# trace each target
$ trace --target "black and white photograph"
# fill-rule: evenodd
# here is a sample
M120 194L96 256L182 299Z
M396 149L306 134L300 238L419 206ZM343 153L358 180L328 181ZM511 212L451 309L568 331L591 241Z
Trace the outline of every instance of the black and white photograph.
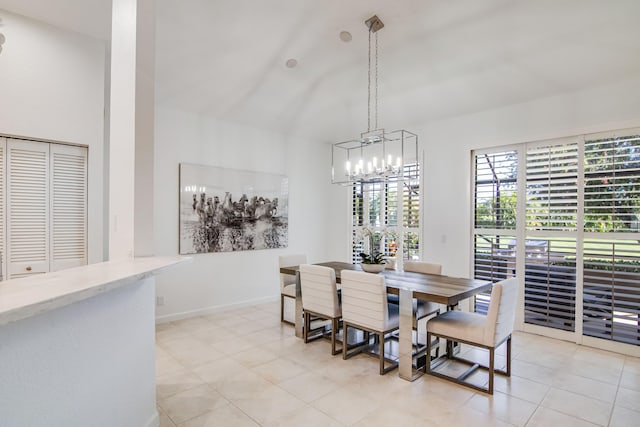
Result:
M283 248L288 245L288 180L286 176L281 175L191 164L180 163L180 254L189 254Z

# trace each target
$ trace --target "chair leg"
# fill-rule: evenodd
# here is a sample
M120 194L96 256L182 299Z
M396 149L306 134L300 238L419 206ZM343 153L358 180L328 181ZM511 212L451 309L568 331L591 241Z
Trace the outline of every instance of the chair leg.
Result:
M347 342L348 328L348 324L345 322L343 322L343 346L342 350L343 356L343 360L347 360L347 346L348 348Z
M511 336L510 334L507 340L507 348L506 355L507 359L506 364L506 376L510 377L511 375Z
M303 338L305 343L309 342L310 322L310 313L304 311L303 316L303 323L304 321L303 328Z
M493 396L494 380L494 374L495 352L495 347L493 347L489 349L489 370L488 389L488 393Z
M331 337L332 351L332 355L336 355L339 351L336 351L336 335L338 331L339 325L339 319L335 318L333 319L332 320L332 330Z
M425 361L424 372L426 373L430 373L431 367L431 333L427 331L426 340L426 348Z
M281 294L281 308L280 312L281 316L281 323L284 322L284 295Z
M383 333L380 333L379 343L380 359L380 375L383 375L385 372L384 364L385 360L384 353L384 346L385 342L384 335Z

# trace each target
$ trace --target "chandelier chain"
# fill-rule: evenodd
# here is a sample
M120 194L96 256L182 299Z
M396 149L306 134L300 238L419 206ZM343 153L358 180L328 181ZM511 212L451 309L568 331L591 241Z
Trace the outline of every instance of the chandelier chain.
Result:
M367 104L367 132L371 131L371 28L369 28L368 41L368 86L367 97L368 95Z
M379 129L378 122L378 34L376 31L375 36L375 108L374 106L375 114L375 129Z

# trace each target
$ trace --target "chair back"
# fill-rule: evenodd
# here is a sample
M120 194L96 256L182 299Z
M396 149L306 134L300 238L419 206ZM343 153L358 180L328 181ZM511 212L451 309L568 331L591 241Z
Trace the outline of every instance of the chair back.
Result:
M373 330L380 331L386 330L389 323L389 318L387 302L387 293L384 276L379 274L375 274L357 271L341 270L342 311L343 321L365 327Z
M300 254L295 254L293 255L287 255L279 256L279 268L299 265L307 263L307 259L306 255ZM294 275L280 274L280 288L281 292L283 291L285 286L296 283L296 276Z
M485 342L491 345L495 345L503 339L513 332L518 291L518 278L513 278L507 279L494 284L491 294L491 300L487 315L487 320L484 338Z
M440 275L442 271L442 265L440 264L421 261L404 261L403 265L406 272L414 272L426 274L435 274Z
M341 317L341 310L338 298L335 273L334 269L329 267L306 264L301 264L300 269L302 301L303 310L306 310L331 317Z

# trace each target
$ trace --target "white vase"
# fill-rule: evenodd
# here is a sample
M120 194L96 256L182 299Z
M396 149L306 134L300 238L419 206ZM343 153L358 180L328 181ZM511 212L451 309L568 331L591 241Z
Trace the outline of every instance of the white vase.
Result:
M385 268L387 264L366 264L362 263L360 265L363 271L371 273L378 273L382 272Z

